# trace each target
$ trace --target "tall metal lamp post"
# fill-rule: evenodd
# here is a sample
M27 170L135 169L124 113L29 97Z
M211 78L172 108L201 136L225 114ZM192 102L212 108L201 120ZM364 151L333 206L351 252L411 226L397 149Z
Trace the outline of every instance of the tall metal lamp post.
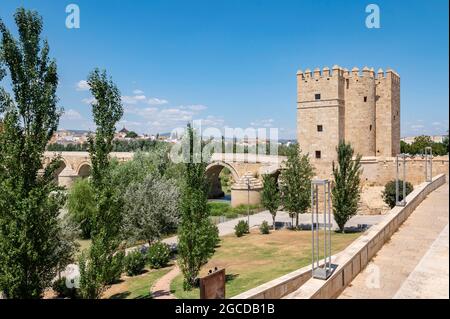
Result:
M395 183L396 189L396 206L405 206L406 204L406 156L408 155L401 153L403 154L398 154L396 157L396 185ZM402 182L403 190L402 188L403 197L401 201L399 199L399 168L400 164L402 167ZM401 158L401 163L400 161Z
M251 201L249 199L250 195L249 197L250 191L250 179L248 178L246 179L247 189L247 208L248 226L250 229L250 206L249 202Z
M425 147L425 178L426 182L431 182L432 180L432 159L433 155L432 154L432 148L430 147Z
M331 229L332 225L331 216L331 207L330 203L331 195L331 188L330 181L325 179L320 179L311 181L311 208L312 222L311 226L312 232L312 277L325 280L332 274L333 270L331 262ZM321 245L319 236L320 234L320 223L319 218L320 214L319 209L323 207L323 265L321 265L321 250L320 245ZM319 207L319 187L324 189L320 191L323 192L323 205Z

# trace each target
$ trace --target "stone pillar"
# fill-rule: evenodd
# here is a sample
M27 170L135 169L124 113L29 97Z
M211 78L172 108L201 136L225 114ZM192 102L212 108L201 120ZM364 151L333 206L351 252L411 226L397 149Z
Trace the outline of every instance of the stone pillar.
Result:
M68 167L66 167L58 176L58 185L66 187L68 189L70 188L75 180L75 179L79 177L76 173L75 171Z
M261 203L260 193L263 187L262 182L253 176L252 172L248 172L240 178L237 182L232 185L231 190L231 205L233 208L242 205L247 205L248 203L251 205L257 205ZM248 183L250 186L250 191L248 188Z

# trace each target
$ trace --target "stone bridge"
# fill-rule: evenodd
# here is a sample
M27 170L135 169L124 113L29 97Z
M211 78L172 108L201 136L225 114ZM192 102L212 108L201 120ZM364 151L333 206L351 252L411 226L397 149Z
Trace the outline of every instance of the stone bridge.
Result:
M224 196L219 176L221 171L226 168L230 171L232 178L231 194L232 206L237 206L241 204L246 204L248 200L253 204L258 204L260 200L259 194L262 188L262 174L274 174L277 178L280 172L282 163L286 158L281 156L262 155L250 154L214 153L206 169L206 174L211 184L210 198L219 198ZM90 175L91 167L90 157L88 152L45 152L44 166L48 164L50 160L60 155L63 163L56 173L59 185L67 187L70 187L77 178L85 178ZM117 159L121 162L126 162L133 158L134 153L130 152L113 152L110 156Z
M45 152L44 157L44 166L48 165L50 161L59 155L61 156L62 163L58 170L56 171L55 175L57 176L58 184L69 188L77 178L85 178L90 176L91 168L92 164L88 152ZM111 156L118 159L121 163L132 159L134 154L130 152L112 152Z

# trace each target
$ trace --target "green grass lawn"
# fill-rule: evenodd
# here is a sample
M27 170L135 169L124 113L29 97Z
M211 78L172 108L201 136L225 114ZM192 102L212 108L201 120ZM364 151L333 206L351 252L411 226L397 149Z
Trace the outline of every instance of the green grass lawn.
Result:
M169 272L173 267L168 267L156 270L147 268L145 273L137 276L131 277L123 277L121 282L116 284L112 286L104 293L103 298L108 299L150 299L151 297L150 289L154 284L157 280Z
M250 235L238 238L233 235L222 237L221 245L216 251L211 260L202 269L200 276L202 276L215 267L226 269L227 280L226 287L226 294L227 298L234 296L255 287L307 265L311 263L311 231L278 230L267 235L261 235L258 230L254 230ZM332 250L333 254L343 249L356 239L361 233L346 234L332 233ZM183 291L182 286L183 278L180 274L172 281L171 289L177 298L186 299L199 298L199 288L187 292Z

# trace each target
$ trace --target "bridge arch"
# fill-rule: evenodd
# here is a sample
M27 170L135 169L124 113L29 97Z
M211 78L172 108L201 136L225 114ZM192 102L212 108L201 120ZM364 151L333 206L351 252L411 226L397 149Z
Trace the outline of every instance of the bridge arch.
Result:
M234 183L238 180L240 176L234 167L230 164L226 162L222 161L215 161L211 163L206 167L206 172L205 172L211 187L210 191L209 198L219 198L225 195L222 189L220 178L220 174L225 167L230 171Z
M90 176L91 174L91 170L92 168L90 163L88 162L82 162L78 167L77 171L77 176L82 178L86 178Z

